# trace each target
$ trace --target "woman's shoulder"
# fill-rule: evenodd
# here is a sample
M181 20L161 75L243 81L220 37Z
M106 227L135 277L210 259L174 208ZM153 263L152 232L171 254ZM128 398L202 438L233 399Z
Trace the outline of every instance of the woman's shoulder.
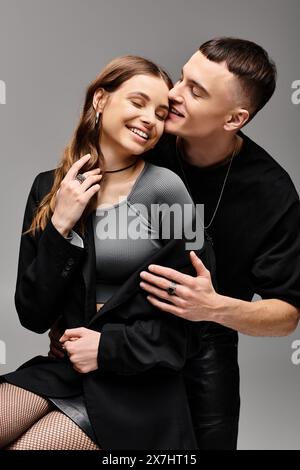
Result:
M51 170L42 171L36 175L32 183L30 193L32 193L39 199L49 192L51 189L54 181L55 169L51 169Z
M146 193L151 196L151 200L160 203L165 203L172 204L176 202L183 204L192 203L191 197L182 179L174 172L170 169L149 163L148 162L148 167L143 184L140 185L143 190L144 194Z
M36 184L40 185L41 184L46 184L49 182L53 182L56 169L54 168L55 169L46 170L41 172L36 175L33 181L33 185Z
M148 177L153 181L154 187L162 188L163 187L185 187L185 186L181 178L173 171L168 168L159 166L149 162L147 162L148 166Z
M36 177L40 181L45 182L50 181L54 179L54 175L56 170L56 168L54 168L52 169L43 171L39 173L38 174Z

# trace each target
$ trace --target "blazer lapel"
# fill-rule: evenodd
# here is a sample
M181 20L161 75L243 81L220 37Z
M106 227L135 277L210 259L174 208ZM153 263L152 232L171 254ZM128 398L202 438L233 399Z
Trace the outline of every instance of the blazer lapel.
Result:
M83 265L82 269L82 273L85 285L85 318L86 322L97 313L96 304L96 264L95 249L93 229L93 212L87 218L86 224L85 239L85 246L87 253Z

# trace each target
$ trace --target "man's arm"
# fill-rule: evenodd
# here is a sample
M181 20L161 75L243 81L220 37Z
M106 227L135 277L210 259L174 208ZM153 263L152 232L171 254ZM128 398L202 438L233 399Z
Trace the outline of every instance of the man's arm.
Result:
M161 310L191 321L212 321L231 328L245 334L256 336L284 336L292 333L297 327L300 316L300 309L284 301L276 299L270 299L253 302L249 302L220 295L215 290L211 281L210 273L195 253L191 251L191 260L196 272L196 277L187 275L166 267L154 265L149 266L149 272L145 271L141 273L142 282L140 286L150 294L148 298L149 302ZM176 295L169 295L166 290L172 280L177 282Z
M300 309L284 301L276 299L268 299L250 302L223 296L219 296L219 302L215 308L211 311L211 320L238 331L245 334L255 336L285 336L294 332L298 325L300 317Z

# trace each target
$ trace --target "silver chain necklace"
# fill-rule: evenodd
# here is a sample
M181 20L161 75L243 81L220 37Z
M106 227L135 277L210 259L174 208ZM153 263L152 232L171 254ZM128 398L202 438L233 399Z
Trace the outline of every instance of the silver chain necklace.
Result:
M225 187L230 171L234 157L239 153L239 142L237 136L235 136L236 140L236 144L233 151L231 156L226 174L223 183L217 203L212 216L211 219L207 225L202 224L204 229L206 230L211 226L213 222L219 207L223 194ZM181 170L184 177L185 184L187 188L192 199L193 199L192 194L192 193L188 184L186 176L182 165L181 158L183 155L181 147L179 144L179 138L177 138L176 143L178 159ZM207 234L208 238L212 241L210 236Z

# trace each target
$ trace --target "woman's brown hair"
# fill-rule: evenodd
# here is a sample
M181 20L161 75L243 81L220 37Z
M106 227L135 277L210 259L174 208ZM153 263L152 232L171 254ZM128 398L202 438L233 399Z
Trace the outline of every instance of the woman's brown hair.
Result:
M71 140L64 150L59 166L55 169L54 176L54 181L50 192L44 196L37 208L30 226L23 234L31 233L35 234L38 229L44 230L54 211L56 194L60 186L61 182L72 165L79 159L86 154L91 154L91 158L81 169L81 173L99 167L105 174L104 159L100 148L99 141L101 130L101 118L96 126L95 123L95 110L93 106L93 98L96 91L101 88L108 92L115 92L124 82L137 75L149 75L163 79L170 89L173 86L172 81L166 71L147 59L136 56L128 55L118 57L111 61L88 87L83 108L79 122ZM84 235L86 216L96 208L97 194L92 197L74 228Z

